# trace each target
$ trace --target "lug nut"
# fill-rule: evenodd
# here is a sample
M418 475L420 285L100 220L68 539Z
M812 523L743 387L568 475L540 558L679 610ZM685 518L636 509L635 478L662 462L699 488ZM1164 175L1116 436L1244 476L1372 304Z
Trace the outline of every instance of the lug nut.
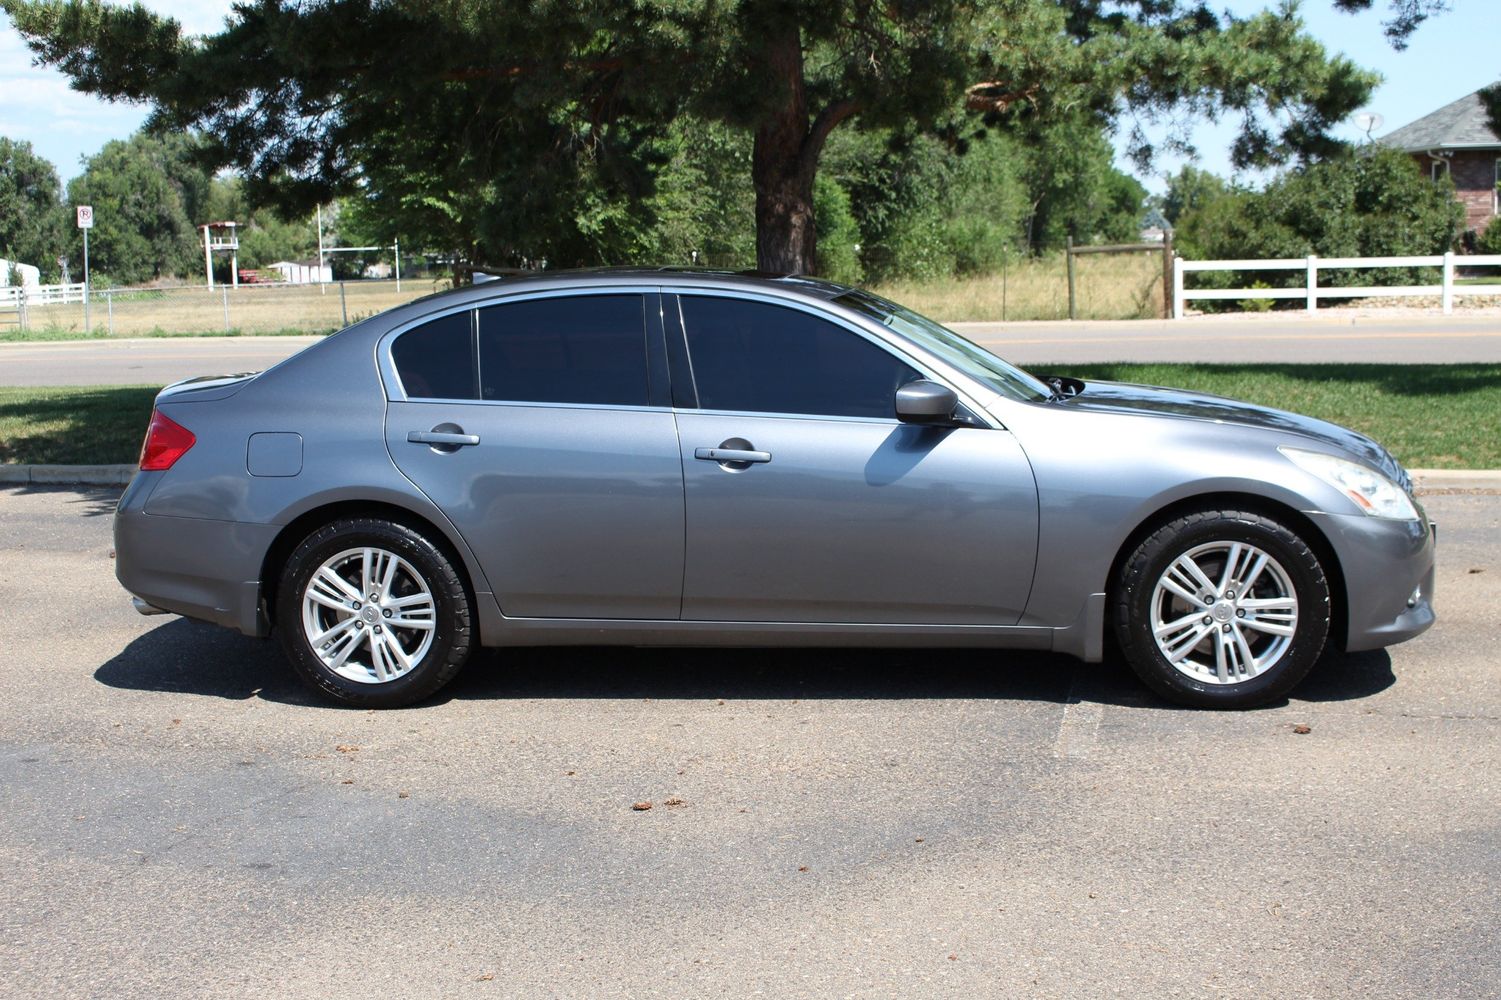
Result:
M382 633L382 626L376 624L373 628L376 634Z
M1245 609L1237 609L1237 618L1244 618L1246 615Z
M1227 599L1231 600L1235 599L1235 591L1227 591L1226 595L1225 595Z
M392 611L389 609L384 609L382 613L384 617L389 619L392 615Z
M1227 633L1231 631L1231 626L1228 624L1224 624L1222 627L1222 632Z
M361 620L357 620L355 624L357 630L362 630L364 627L364 622Z
M1202 621L1203 624L1208 625L1212 624L1212 618L1209 616L1205 616Z
M356 611L360 611L362 607L359 602L352 602L351 607Z
M368 600L372 603L376 602L378 599L378 595L374 593L371 593Z

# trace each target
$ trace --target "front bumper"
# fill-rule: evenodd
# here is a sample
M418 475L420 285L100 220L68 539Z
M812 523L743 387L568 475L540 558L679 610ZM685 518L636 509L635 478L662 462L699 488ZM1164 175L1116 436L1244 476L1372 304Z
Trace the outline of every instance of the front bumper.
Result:
M1346 594L1347 628L1343 647L1350 652L1380 648L1405 641L1426 631L1436 619L1432 604L1436 559L1435 530L1429 521L1397 521L1360 515L1309 514L1333 547L1343 575Z

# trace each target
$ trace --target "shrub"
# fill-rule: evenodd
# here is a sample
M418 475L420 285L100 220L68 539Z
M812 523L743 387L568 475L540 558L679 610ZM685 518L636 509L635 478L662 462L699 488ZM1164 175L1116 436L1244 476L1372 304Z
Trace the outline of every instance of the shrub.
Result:
M1476 252L1485 255L1501 255L1501 216L1492 220L1487 227L1478 237L1476 241Z

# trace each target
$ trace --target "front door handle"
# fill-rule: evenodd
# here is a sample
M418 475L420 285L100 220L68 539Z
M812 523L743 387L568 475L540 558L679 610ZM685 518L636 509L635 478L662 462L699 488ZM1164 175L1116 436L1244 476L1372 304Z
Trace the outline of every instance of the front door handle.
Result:
M411 431L407 436L407 440L412 443L449 445L462 446L477 445L481 442L479 436L473 434L429 431L425 432Z
M713 461L723 463L769 463L772 457L769 452L735 448L713 447L700 447L695 450L695 459Z

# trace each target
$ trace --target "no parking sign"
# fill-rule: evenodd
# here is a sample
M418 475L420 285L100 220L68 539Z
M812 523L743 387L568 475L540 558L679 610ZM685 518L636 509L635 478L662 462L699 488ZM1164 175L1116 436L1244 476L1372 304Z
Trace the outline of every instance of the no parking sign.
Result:
M94 221L92 206L86 205L78 205L76 209L77 227L81 229L89 229L93 227Z

